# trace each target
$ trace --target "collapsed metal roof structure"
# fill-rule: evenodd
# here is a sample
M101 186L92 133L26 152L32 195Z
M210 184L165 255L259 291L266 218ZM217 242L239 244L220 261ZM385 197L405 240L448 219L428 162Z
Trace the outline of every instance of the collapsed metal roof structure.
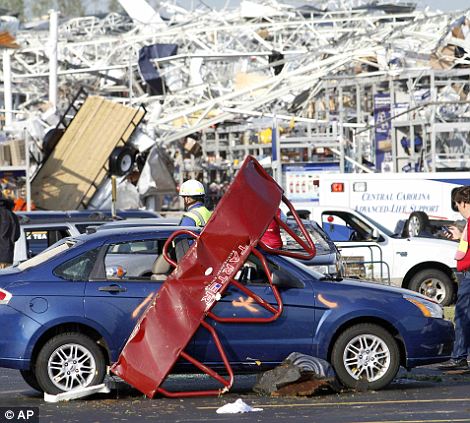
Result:
M264 141L261 130L279 125L281 148L307 148L309 158L316 148L328 148L340 162L342 170L380 171L374 137L377 120L377 96L386 93L391 98L385 118L391 128L389 157L380 161L390 162L395 171L421 160L420 170L468 167L465 153L470 146L469 137L470 14L466 12L446 13L415 9L412 4L382 4L353 1L330 1L325 8L307 6L297 7L274 1L242 1L236 10L198 9L191 11L164 2L156 12L144 1L120 0L129 16L111 14L106 16L76 18L59 23L55 35L54 22L31 25L15 33L20 49L3 51L3 76L5 96L11 89L11 106L5 97L6 127L14 127L17 121L36 119L36 124L27 125L34 144L40 149L44 132L58 121L46 109L62 112L80 87L87 91L128 105L145 105L147 113L142 129L156 144L172 151L180 149L181 141L193 136L203 144L202 156L192 158L189 166L182 161L180 168L192 173L200 171L207 164L236 168L236 163L247 153L270 156L271 133ZM459 133L462 148L451 149L448 133ZM423 137L424 146L419 154L413 149L417 132ZM409 140L407 158L399 142L404 136ZM442 138L445 157L439 162L439 143ZM40 150L33 155L39 166L41 155ZM138 149L147 150L153 145L147 142ZM238 144L240 153L233 152Z

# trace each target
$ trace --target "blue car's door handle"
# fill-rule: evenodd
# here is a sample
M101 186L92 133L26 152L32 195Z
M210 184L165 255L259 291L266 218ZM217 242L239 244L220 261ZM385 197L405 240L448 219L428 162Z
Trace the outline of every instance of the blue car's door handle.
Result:
M127 288L119 286L121 285L112 284L114 285L103 286L98 288L99 291L106 292L115 293L122 292L126 292Z

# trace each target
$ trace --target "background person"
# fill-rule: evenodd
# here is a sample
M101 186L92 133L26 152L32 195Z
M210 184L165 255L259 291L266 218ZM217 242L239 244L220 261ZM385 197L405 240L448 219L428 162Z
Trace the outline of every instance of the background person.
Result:
M467 223L462 233L456 226L449 226L449 238L456 240L460 240L455 257L457 261L457 271L462 273L463 277L460 281L458 289L454 320L455 326L455 339L451 359L438 367L442 370L463 370L468 369L468 365L467 358L470 347L470 254L468 233L468 229L470 218L470 186L464 186L454 192L453 200L459 212L465 219Z
M273 219L267 228L260 240L262 242L269 247L275 249L279 249L283 247L283 241L281 235L281 229L279 224L275 218ZM287 217L279 208L276 214L278 218L280 218L283 222L287 222Z
M14 249L14 245L20 236L20 227L18 219L15 213L12 211L14 204L10 199L3 198L0 193L0 269L13 265Z

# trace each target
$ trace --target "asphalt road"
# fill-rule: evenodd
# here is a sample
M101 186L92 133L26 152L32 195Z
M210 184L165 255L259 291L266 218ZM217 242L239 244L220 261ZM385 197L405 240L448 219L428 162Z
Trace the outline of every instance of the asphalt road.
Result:
M431 368L420 368L408 373L403 370L387 389L381 391L332 393L306 398L297 397L283 398L259 397L250 391L255 380L254 376L238 376L232 392L221 397L209 397L178 399L161 398L147 399L138 392L121 384L109 394L100 394L83 399L57 403L46 403L41 395L27 386L17 371L0 368L0 407L39 407L40 422L91 422L207 422L260 421L285 420L326 423L349 422L409 423L470 422L470 374L450 375ZM212 387L210 382L200 377L180 377L173 378L168 389L207 389ZM252 406L262 408L264 411L241 414L217 414L216 410L223 405L239 399ZM0 414L0 422L8 421Z

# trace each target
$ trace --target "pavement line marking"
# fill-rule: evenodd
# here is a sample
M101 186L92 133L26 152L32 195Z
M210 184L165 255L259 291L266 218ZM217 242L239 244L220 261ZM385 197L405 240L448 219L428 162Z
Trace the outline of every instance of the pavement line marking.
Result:
M21 393L27 391L27 387L26 389L15 390L3 391L0 392L0 399L3 394L10 394Z
M316 407L339 406L375 405L398 404L436 403L437 402L441 403L454 402L463 402L470 401L470 398L465 398L434 399L412 400L394 400L372 401L357 401L353 402L349 401L345 402L313 403L270 404L256 404L257 407L273 408L290 407L294 408L297 407ZM202 410L215 409L219 408L219 406L203 406L197 408ZM463 420L466 421L470 421L470 420Z

